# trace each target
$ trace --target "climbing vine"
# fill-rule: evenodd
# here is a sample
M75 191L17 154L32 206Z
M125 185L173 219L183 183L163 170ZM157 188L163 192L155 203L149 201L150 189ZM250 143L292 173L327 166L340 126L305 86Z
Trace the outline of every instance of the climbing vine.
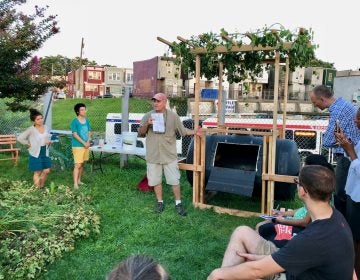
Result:
M275 58L275 50L249 51L245 52L216 52L216 47L223 46L229 51L235 46L250 45L254 47L273 47L280 53L280 60L288 56L289 58L289 67L292 72L296 66L306 66L311 60L315 58L314 52L317 46L312 43L314 31L302 28L294 32L287 29L280 25L276 28L272 26L259 29L255 32L239 33L229 33L222 28L219 35L212 32L202 34L198 36L193 36L186 42L173 42L170 48L172 52L176 57L175 63L181 66L183 72L194 75L195 71L195 54L190 51L195 48L205 48L207 53L201 54L201 73L209 80L219 75L219 62L223 62L224 73L230 83L237 83L249 78L254 79L262 73L264 67L269 67L266 61ZM291 48L287 50L284 46L285 43L291 43Z

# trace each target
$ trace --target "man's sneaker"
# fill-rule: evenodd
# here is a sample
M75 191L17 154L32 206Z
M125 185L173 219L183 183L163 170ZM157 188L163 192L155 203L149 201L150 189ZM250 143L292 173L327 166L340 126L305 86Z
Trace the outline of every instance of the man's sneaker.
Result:
M176 205L175 208L177 212L180 216L186 216L187 214L182 204L180 203Z
M155 207L155 213L158 213L159 214L163 212L165 207L163 202L157 202L156 206Z

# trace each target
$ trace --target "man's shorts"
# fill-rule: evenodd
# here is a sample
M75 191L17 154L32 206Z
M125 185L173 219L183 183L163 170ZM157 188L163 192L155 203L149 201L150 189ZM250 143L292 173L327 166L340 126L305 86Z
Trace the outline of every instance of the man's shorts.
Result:
M89 159L89 149L87 149L83 147L73 147L72 149L74 161L75 164L80 164L85 162L83 161L88 161Z
M165 177L166 179L166 183L173 186L175 185L179 185L180 181L180 173L177 160L167 164L161 164L147 163L147 172L148 182L149 186L154 186L158 185L162 183L162 171L164 170Z
M256 249L255 250L255 254L262 255L270 255L275 252L279 250L280 249L276 247L275 244L270 241L269 241L262 238L261 239L257 245ZM286 275L282 273L279 274L266 276L262 279L264 280L277 280L286 279Z

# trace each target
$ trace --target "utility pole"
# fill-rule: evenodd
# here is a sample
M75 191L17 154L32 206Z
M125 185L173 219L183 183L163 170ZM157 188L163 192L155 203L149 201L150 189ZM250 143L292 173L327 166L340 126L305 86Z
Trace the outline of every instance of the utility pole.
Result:
M79 97L80 91L80 84L81 78L82 62L83 51L84 45L84 38L82 38L81 42L80 59L80 63L78 77L78 85L77 94ZM81 98L83 94L81 92Z

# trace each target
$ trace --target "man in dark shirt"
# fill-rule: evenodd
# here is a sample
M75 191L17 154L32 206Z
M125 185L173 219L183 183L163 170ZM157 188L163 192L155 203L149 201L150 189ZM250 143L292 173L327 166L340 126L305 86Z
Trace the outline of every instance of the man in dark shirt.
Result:
M309 212L312 221L306 228L291 239L283 248L279 249L272 243L262 238L251 228L244 226L240 226L233 232L224 256L221 268L216 269L209 275L208 280L223 279L257 279L262 278L273 279L274 275L286 271L286 279L302 279L307 280L316 279L339 280L352 279L354 263L354 252L351 231L343 216L335 209L330 206L329 199L335 187L335 178L333 172L321 165L304 166L300 173L298 182L298 195L305 204Z

